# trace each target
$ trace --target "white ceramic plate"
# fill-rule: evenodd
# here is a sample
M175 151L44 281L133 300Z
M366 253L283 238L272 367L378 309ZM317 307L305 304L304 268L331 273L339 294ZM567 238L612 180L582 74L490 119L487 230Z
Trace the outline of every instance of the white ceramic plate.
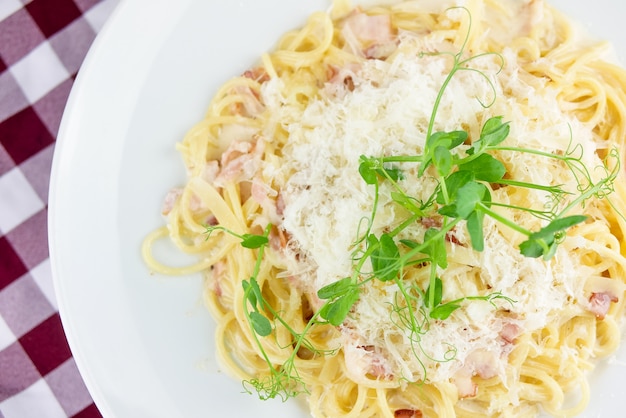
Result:
M202 302L200 277L170 278L150 276L141 259L139 249L143 236L163 222L158 212L166 190L184 181L184 167L173 146L202 115L218 85L249 67L285 31L301 25L310 11L327 9L331 0L123 0L95 43L79 75L69 101L56 148L51 186L49 227L52 265L60 312L74 357L91 393L105 417L213 417L217 416L304 417L309 415L298 402L262 402L242 392L242 386L218 370L214 357L212 338L214 325ZM597 36L621 41L626 4L606 0L554 0L554 4L585 23ZM586 416L614 417L626 409L626 391L621 384L626 358L625 348L610 365L603 363L592 377L592 404ZM620 56L626 56L626 46L617 43Z

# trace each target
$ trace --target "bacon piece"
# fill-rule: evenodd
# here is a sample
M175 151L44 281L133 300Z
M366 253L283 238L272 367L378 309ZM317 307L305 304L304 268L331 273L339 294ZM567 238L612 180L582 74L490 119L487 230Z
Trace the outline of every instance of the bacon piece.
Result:
M273 250L278 251L283 251L286 247L289 239L289 235L287 231L280 227L276 227L271 229L269 236L269 240L270 246Z
M390 366L382 353L381 353L373 346L355 345L356 343L353 336L348 336L352 341L344 345L344 357L346 366L349 372L359 377L366 375L370 375L382 379L393 379L393 375ZM348 329L347 333L352 333Z
M394 418L422 418L423 416L422 412L420 410L406 409L399 409L394 412Z
M455 234L455 229L453 228L452 230L447 233L446 232L445 239L446 241L456 245L465 246L465 244L464 244L460 241L459 240Z
M466 366L473 371L473 373L484 379L488 379L497 375L497 370L495 366L496 360L495 355L491 352L479 349L477 349L469 354L466 360Z
M176 202L182 194L183 190L182 188L174 188L169 191L166 195L164 199L161 211L163 215L168 215L173 208Z
M195 194L192 194L190 200L189 204L189 208L192 212L196 212L201 210L202 208L203 210L203 203L201 199Z
M328 80L325 86L325 92L329 95L334 96L339 98L344 97L346 93L355 89L354 81L353 81L357 71L361 68L359 64L349 64L344 67L339 67L332 65L327 66L326 75Z
M430 228L435 227L439 228L441 227L442 223L441 219L437 218L427 217L425 217L420 219L420 223L426 228Z
M277 196L276 203L276 212L278 216L283 217L285 208L285 202L283 196L279 191Z
M268 208L272 206L272 211L277 212L276 204L273 198L276 198L278 196L278 192L264 182L262 180L260 177L257 177L252 180L251 191L251 197L258 203L262 206Z
M226 261L219 261L211 267L211 273L210 277L213 290L217 297L221 297L223 293L220 285L220 281L224 280L224 276L226 273Z
M213 184L218 175L220 171L219 164L217 160L209 160L206 164L201 173L201 178L207 182Z
M381 44L374 44L368 47L363 51L366 58L371 59L378 59L383 60L387 58L396 50L397 46L396 42L388 42Z
M262 138L257 136L255 142L249 141L233 141L222 155L221 162L221 169L215 181L215 185L222 186L225 181L234 180L251 180L257 169L262 155L265 149L265 143Z
M420 223L426 228L441 228L442 224L441 218L425 217L420 219ZM447 242L458 245L463 246L467 246L457 238L455 227L453 229L447 232L445 238Z
M268 198L268 194L266 190L265 184L257 180L253 180L251 188L251 197L258 203L262 205L265 203Z
M609 292L600 292L596 293L592 293L589 299L589 311L595 314L596 318L601 320L604 319L609 310L611 304L619 301L618 297L613 294Z
M348 30L359 40L363 42L382 43L393 40L393 35L391 27L391 19L389 15L375 15L371 16L358 11L348 16L344 25L344 31Z
M245 86L238 86L232 90L241 97L242 101L231 105L230 110L233 114L252 118L258 116L264 111L265 107L261 101L259 95L249 87Z
M169 191L166 196L163 203L162 208L162 214L166 216L171 212L173 208L176 203L180 198L183 192L183 188L176 188ZM202 200L196 195L192 193L189 204L189 208L192 212L196 212L203 209Z
M523 20L525 22L522 30L522 34L527 36L531 33L533 28L544 18L544 2L541 0L532 0L524 6L520 14L520 20Z
M468 355L462 368L456 372L452 380L458 390L459 398L465 398L477 396L478 386L472 379L473 376L478 376L483 379L489 379L497 375L497 369L495 366L496 362L495 353L481 349L477 349Z
M457 388L459 398L466 398L475 397L478 392L478 387L476 383L472 381L471 376L466 374L460 373L456 374L452 381Z
M368 15L360 11L356 11L346 18L342 30L342 34L346 42L346 48L353 53L362 55L369 59L385 59L395 51L397 45L391 24L391 19L389 15Z
M512 344L517 337L521 334L521 329L518 325L509 322L504 324L503 325L499 335L502 340L503 340L505 344Z
M514 342L517 337L522 333L522 328L516 324L511 322L504 322L499 334L498 339L501 345L502 352L501 353L502 356L506 356L513 350L514 346Z
M269 75L267 73L264 68L260 67L256 67L245 71L243 74L244 77L254 80L262 84L263 83L269 81L270 79Z
M368 373L378 378L389 378L393 376L389 372L388 367L383 357L376 351L376 347L372 345L365 346L359 346L356 348L362 349L368 353L372 353L370 371Z

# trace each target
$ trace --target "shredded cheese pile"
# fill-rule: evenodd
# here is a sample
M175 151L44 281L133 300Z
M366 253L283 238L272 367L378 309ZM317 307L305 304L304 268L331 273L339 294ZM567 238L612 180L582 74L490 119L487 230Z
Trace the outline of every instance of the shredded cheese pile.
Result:
M291 236L308 267L293 267L293 274L312 295L320 288L352 273L354 242L367 226L365 220L371 214L373 191L359 176L359 156L416 155L422 151L433 102L449 70L449 58L439 55L418 56L415 51L430 49L444 50L452 48L426 36L401 35L397 54L388 61L368 60L359 67L347 69L352 85L327 85L320 99L309 104L304 113L295 118L280 96L280 79L264 84L263 102L276 105L276 117L294 120L288 126L289 140L283 150L281 171L287 180L281 191L285 204L283 227ZM419 379L425 373L432 382L448 380L472 365L472 357L483 356L476 364L491 363L495 371L505 379L506 352L502 338L503 330L512 324L524 332L538 329L555 320L554 313L565 306L577 310L583 310L583 285L575 280L584 270L583 265L562 247L550 264L520 255L518 247L520 237L486 219L485 250L478 255L469 250L469 239L460 227L455 233L458 243L452 243L451 255L459 259L441 276L446 284L444 298L451 299L477 293L477 289L467 288L463 277L478 275L494 291L499 291L516 301L509 309L510 314L503 318L488 302L474 302L457 311L442 326L433 326L419 339L423 352L419 359L410 353L410 340L392 322L390 308L398 291L395 285L379 283L365 291L343 328L345 356L354 379L371 372L371 364L379 364L381 374ZM514 121L508 144L552 151L567 149L572 133L582 141L588 166L599 166L591 133L583 125L560 112L556 95L535 79L521 73L514 55L505 50L503 54L507 64L500 75L489 82L475 72L459 72L452 80L443 96L435 125L436 130L466 129L475 137L486 117L503 114L505 120ZM556 170L538 157L528 154L500 155L514 179L538 183L555 182L571 188L576 184L569 173ZM402 221L390 197L391 190L382 183L379 209L372 231L377 234ZM434 191L435 181L428 175L418 179L414 168L404 163L405 177L401 184L411 196L425 200ZM526 192L527 206L540 206L545 203L546 193ZM477 61L477 66L487 74L499 65L492 57ZM516 219L531 226L537 220L529 216ZM424 227L417 225L405 233L423 234ZM493 195L505 200L514 198L496 190ZM491 101L495 95L499 98L488 110L482 105ZM456 353L452 362L432 361L448 359L452 348Z

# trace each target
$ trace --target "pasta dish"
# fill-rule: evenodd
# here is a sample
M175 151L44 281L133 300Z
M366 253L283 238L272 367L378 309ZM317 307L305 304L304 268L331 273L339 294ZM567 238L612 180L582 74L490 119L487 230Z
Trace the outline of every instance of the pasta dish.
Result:
M540 0L392 0L378 6L356 7L343 0L335 0L327 11L312 14L302 28L288 32L248 70L226 82L214 96L206 114L176 146L187 169L188 183L167 193L162 210L167 223L146 237L142 254L151 271L171 275L202 273L206 304L217 324L216 350L223 368L260 399L304 397L314 417L461 417L574 416L583 412L590 399L587 373L619 346L626 288L625 229L626 182L620 165L626 138L626 71L614 62L610 45L590 38L570 20ZM183 251L196 256L196 264L172 267L154 258L151 246L160 239L170 239Z

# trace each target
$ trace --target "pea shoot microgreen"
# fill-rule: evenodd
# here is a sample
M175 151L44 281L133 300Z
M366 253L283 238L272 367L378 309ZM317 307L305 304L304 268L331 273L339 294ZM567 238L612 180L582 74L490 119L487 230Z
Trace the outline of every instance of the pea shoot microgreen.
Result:
M420 336L428 325L428 319L445 320L466 302L480 300L489 302L496 308L497 299L513 304L512 299L498 292L482 295L471 295L448 301L443 300L444 284L437 269L447 269L448 234L463 222L470 238L471 247L476 251L483 251L485 243L484 232L484 221L487 216L527 237L518 247L523 256L550 260L565 237L568 230L587 219L585 215L568 214L592 196L600 198L609 194L618 169L606 170L606 176L594 184L588 168L582 163L582 150L579 146L570 147L561 155L523 148L503 145L510 133L510 123L504 121L502 116L489 117L482 125L479 138L474 138L469 147L463 151L460 147L470 140L468 131L434 131L435 121L444 92L455 74L460 71L473 71L482 76L495 94L496 90L488 76L469 65L473 60L486 54L464 58L465 42L460 51L451 55L453 64L437 95L430 118L423 152L418 155L396 155L381 157L360 156L359 173L366 184L374 187L373 207L368 224L373 226L379 200L380 184L386 181L392 186L392 201L411 213L395 230L377 236L368 229L365 239L366 249L356 257L353 276L337 282L354 289L351 298L341 295L342 309L333 311L333 323L342 322L350 310L348 303L356 303L359 284L374 279L383 282L393 281L397 284L404 299L394 311L397 316L396 323L408 331L412 341L418 346ZM507 167L497 156L498 151L530 153L564 163L578 182L578 195L566 206L556 211L565 195L574 194L559 185L545 185L507 179ZM493 201L492 190L494 185L515 187L544 191L550 195L552 202L547 208L538 208L508 205ZM434 177L438 183L432 198L422 203L404 191L398 182L406 176L393 163L416 164L418 179L428 175ZM547 222L538 231L532 231L501 215L493 208L498 206L529 213ZM441 218L441 226L427 228L421 241L395 238L405 229L420 219L436 217ZM413 284L407 285L403 273L405 268L418 263L431 265L428 286L423 290ZM619 167L619 154L611 151L610 157L618 162L614 166ZM370 273L363 270L368 260L371 266ZM319 297L323 299L332 296L324 292ZM322 318L328 319L327 313L321 313ZM493 103L482 104L486 109ZM333 289L334 283L326 287Z
M207 238L215 231L222 231L240 239L240 245L244 248L257 251L255 263L250 277L241 281L243 289L243 310L260 355L267 364L269 374L261 377L254 377L243 382L245 391L251 393L255 389L260 399L269 399L278 396L285 400L307 391L296 365L299 348L306 348L315 355L330 355L334 350L324 350L318 349L306 338L312 326L320 323L319 319L320 312L315 313L301 332L297 332L273 307L263 295L262 286L259 282L259 276L266 248L269 244L269 235L274 225L268 224L262 234L238 234L231 230L220 226L207 226L205 231ZM281 364L275 364L265 350L260 338L270 338L278 324L288 330L293 339L291 355Z
M465 304L479 301L487 302L496 310L504 303L512 304L516 302L499 291L478 295L469 295L449 300L444 297L446 286L441 274L448 268L451 236L456 228L466 227L472 249L480 253L485 248L484 221L489 218L521 234L525 239L519 245L520 254L526 257L551 259L571 228L586 221L586 215L570 214L592 197L607 197L613 190L613 183L619 170L619 153L613 149L607 156L615 164L605 164L603 178L594 182L589 169L582 161L582 147L570 145L561 155L533 149L506 145L512 126L500 116L489 117L484 121L478 138L471 138L466 130L435 131L435 123L442 98L455 74L462 71L471 71L482 76L494 95L492 101L480 104L487 110L495 101L496 89L489 76L471 66L475 59L490 55L501 61L500 68L504 66L504 59L498 54L482 54L466 58L466 39L458 53L449 53L453 64L440 88L433 106L421 155L360 156L358 171L365 184L373 188L372 208L368 218L362 222L368 226L355 238L352 274L318 289L317 296L324 304L308 321L301 332L294 330L264 297L263 284L258 276L272 225L268 225L262 234L237 234L220 226L207 227L207 234L220 230L239 238L243 247L257 252L255 265L249 278L242 281L244 312L257 345L259 355L267 362L269 374L243 382L248 392L251 385L263 400L279 396L285 399L307 391L296 366L298 349L305 346L316 355L327 355L335 352L318 349L305 337L314 326L340 326L351 313L362 294L362 288L369 282L389 283L397 286L398 291L391 309L391 321L409 337L417 360L421 364L420 338L438 321L445 321ZM501 152L532 154L563 165L569 169L579 186L575 192L558 185L530 183L509 178L506 164L498 157ZM545 192L551 200L545 207L537 208L511 205L493 200L494 186L523 188ZM406 216L392 229L377 235L372 231L380 200L381 184L390 186L392 203L404 209ZM285 327L293 336L292 353L280 364L275 364L264 350L261 338L272 338L277 326ZM421 200L407 192L401 185L410 172L399 166L415 164L412 174L420 178L428 176L436 180L435 190L428 198ZM529 230L500 214L497 207L528 213L543 221L543 226L536 230ZM404 231L424 219L437 221L437 225L426 228L421 239L401 238ZM407 269L414 265L429 266L428 284L421 287L406 274ZM456 348L450 347L441 362L454 358ZM569 194L568 204L561 204Z

